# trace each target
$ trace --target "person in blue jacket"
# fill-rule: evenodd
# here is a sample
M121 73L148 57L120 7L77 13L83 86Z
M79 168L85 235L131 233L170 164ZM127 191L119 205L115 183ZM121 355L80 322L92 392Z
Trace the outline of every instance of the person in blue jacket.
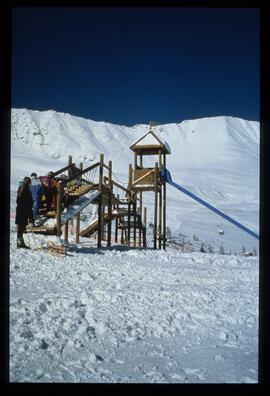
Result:
M39 210L41 206L41 195L43 191L43 186L40 180L40 179L37 178L37 175L34 171L31 175L31 179L30 190L32 194L33 202L33 206L32 211L33 209L33 216L35 220L37 216L39 214Z

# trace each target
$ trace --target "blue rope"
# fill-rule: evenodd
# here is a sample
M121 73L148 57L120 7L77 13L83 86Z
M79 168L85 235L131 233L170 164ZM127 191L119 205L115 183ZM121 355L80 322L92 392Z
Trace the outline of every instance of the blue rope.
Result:
M171 177L170 172L164 167L162 167L161 174L162 178L168 183L179 190L186 194L190 197L206 207L225 219L241 229L246 232L253 236L255 238L259 240L259 235L249 229L235 220L230 217L219 210L189 191L174 182L173 181Z

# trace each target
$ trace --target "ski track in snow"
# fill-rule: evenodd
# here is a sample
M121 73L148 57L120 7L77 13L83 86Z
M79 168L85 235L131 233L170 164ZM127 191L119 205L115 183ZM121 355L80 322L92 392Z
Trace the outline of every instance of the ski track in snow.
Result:
M258 304L258 260L255 256L250 258L192 253L184 253L171 249L167 251L99 249L91 247L88 240L80 246L72 245L68 256L56 257L35 248L45 240L44 236L27 237L33 250L17 250L15 235L11 232L10 281L10 382L135 383L248 383L257 382Z

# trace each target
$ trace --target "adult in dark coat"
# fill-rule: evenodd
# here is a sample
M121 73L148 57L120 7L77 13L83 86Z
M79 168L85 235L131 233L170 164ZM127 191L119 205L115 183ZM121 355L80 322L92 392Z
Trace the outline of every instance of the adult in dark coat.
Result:
M25 177L21 183L20 181L17 193L17 197L16 201L17 205L16 210L16 215L15 222L17 226L17 248L30 248L26 246L23 238L23 234L26 230L26 225L28 224L31 226L34 222L32 209L33 205L33 200L31 192L29 186L31 184L31 180L29 177Z

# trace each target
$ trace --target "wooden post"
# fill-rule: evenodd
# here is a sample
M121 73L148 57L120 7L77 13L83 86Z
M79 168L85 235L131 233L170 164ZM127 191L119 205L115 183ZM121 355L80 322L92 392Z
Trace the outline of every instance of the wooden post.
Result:
M146 226L147 218L147 207L144 207L144 217L143 221L145 226Z
M108 231L107 246L111 246L111 238L112 212L112 196L113 192L112 175L112 161L109 161L109 169L108 180L110 189L109 193L108 202Z
M72 163L72 157L73 156L69 155L68 160L68 165L71 165ZM70 179L71 175L71 168L68 168L68 176Z
M159 206L158 223L158 233L159 237L158 244L158 248L161 249L162 239L162 185L159 185Z
M144 207L144 218L143 223L144 221L144 226L145 226L143 230L143 246L145 249L146 245L146 230L147 214L147 207Z
M160 181L159 185L159 206L158 225L158 233L159 237L158 244L158 248L161 249L161 244L162 226L162 185ZM159 151L159 172L161 172L162 164L162 154L160 149ZM160 180L160 178L158 179Z
M123 229L123 227L121 230L121 244L124 244Z
M101 221L102 225L101 226L101 238L102 240L106 240L106 231L105 229L106 225L104 220L105 216L105 206L103 203L102 208L102 216Z
M129 168L129 186L128 203L128 246L130 246L130 236L131 226L130 222L131 218L131 198L132 180L132 166L130 163Z
M79 167L82 172L83 169L83 162L80 162ZM79 178L80 182L82 178L82 175L80 175Z
M140 203L139 205L140 219L139 236L139 247L141 247L142 231L141 222L142 224L142 191L140 191L139 194ZM142 154L140 154L140 166L142 169L143 165Z
M137 153L135 150L134 155L134 169L137 169Z
M140 156L140 167L143 168L143 157L141 153Z
M134 242L134 247L136 247L136 225L137 215L136 211L137 209L137 199L136 194L134 191L133 200L134 200L133 205L133 210L134 226L133 236Z
M166 183L164 180L163 185L163 250L166 250ZM165 168L166 166L166 156L164 152L163 157L163 164Z
M158 188L158 182L157 184L158 178L158 163L155 163L154 174L154 230L153 228L154 234L154 249L157 249L157 214Z
M79 239L80 233L80 212L79 212L76 217L76 243L79 243L80 241L80 237Z
M118 243L118 222L119 218L118 220L118 214L115 219L115 242ZM116 206L115 204L115 209L118 209L119 207L118 203ZM117 200L119 200L119 194L117 194Z
M67 244L68 242L68 228L69 224L68 220L65 224L64 229L64 240Z
M61 206L62 184L60 180L57 185L57 198L56 215L57 232L57 236L60 237L61 233Z
M102 200L102 190L103 172L104 154L100 154L100 158L99 175L99 191L100 193L98 203L98 234L97 247L99 248L101 247L102 231L102 205L103 207Z

